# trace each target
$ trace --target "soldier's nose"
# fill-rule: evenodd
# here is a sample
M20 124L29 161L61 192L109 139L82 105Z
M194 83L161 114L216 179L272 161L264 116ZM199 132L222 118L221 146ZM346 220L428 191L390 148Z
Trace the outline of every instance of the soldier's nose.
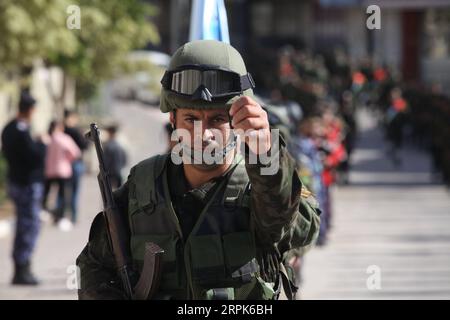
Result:
M207 141L214 140L214 135L213 130L206 128L205 129L203 133L203 141Z

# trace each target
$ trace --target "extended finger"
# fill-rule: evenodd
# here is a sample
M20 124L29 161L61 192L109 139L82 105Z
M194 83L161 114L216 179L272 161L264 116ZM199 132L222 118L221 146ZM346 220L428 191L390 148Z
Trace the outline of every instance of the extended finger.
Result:
M233 103L231 107L229 112L230 114L230 116L232 116L241 108L245 105L259 105L251 98L246 96L242 96L244 97L241 97Z
M234 114L232 118L232 122L233 126L238 123L242 121L244 119L248 117L258 117L262 116L261 109L259 106L251 105L245 105L242 107L235 113Z

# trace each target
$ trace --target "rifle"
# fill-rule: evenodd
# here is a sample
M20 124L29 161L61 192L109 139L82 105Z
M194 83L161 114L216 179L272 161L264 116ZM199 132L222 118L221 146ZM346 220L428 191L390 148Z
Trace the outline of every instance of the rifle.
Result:
M127 233L125 229L122 216L117 207L114 199L108 172L105 167L103 152L99 136L99 130L97 124L93 123L90 126L90 131L85 134L86 138L94 143L99 163L100 172L97 176L103 202L103 214L106 224L110 247L112 250L123 288L128 299L142 300L151 298L158 288L161 273L162 263L162 256L164 252L157 244L148 242L145 246L144 262L140 277L135 287L133 288L130 276L132 271L131 255Z

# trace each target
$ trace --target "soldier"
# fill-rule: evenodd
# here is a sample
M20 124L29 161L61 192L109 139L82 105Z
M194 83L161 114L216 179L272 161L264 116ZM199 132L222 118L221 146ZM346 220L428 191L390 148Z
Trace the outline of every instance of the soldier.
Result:
M191 163L186 155L196 155L195 140L193 149L182 148L183 162L177 165L170 154L158 155L143 161L132 168L125 184L115 192L116 204L124 215L129 233L131 255L137 272L142 268L145 242L152 241L164 249L163 266L160 285L153 299L277 299L283 289L291 299L293 287L288 285L285 259L288 251L308 245L316 240L319 228L319 210L310 194L302 191L302 186L295 169L295 162L288 153L283 142L275 152L266 112L253 98L254 84L239 53L228 44L211 40L189 42L176 51L163 78L160 107L162 112L170 112L170 120L174 128L193 134L196 121L201 123L201 150L214 146L223 151L214 155L230 161ZM124 292L119 280L108 241L104 219L100 215L95 218L90 231L89 242L77 259L81 274L80 299L124 299ZM229 128L258 131L259 145L254 145L245 140L245 161L238 155L233 131ZM262 175L260 170L271 165L262 163L257 155L273 152L270 159L277 162L279 169L272 175ZM222 133L223 139L214 140L211 134L214 130ZM253 155L259 160L255 163L249 163ZM184 135L181 142L186 143Z

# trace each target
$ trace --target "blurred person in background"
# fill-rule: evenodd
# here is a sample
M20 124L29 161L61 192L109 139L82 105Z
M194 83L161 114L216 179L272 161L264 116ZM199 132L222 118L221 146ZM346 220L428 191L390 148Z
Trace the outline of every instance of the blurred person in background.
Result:
M45 145L49 139L46 135L42 135L37 141L33 140L30 133L30 128L32 116L35 110L36 100L25 90L21 95L19 103L19 109L17 117L6 125L2 133L2 151L8 163L8 192L15 206L17 220L15 237L12 254L15 266L15 270L12 285L38 285L39 281L31 271L31 260L40 230L40 215L43 190L43 181L44 161L46 149Z
M338 182L348 184L349 180L348 176L350 168L350 158L354 148L356 138L357 130L357 126L355 116L355 110L352 92L348 90L343 93L341 98L341 102L339 106L339 113L342 118L343 123L344 127L344 131L343 144L347 154L347 157L343 160L338 168Z
M53 181L45 176L45 163L44 165L44 191L42 201L42 206L43 212L54 218L54 211L53 209L49 209L48 204L48 196L53 184L56 184L58 188L58 192L56 201L62 201L58 198L61 196L59 187L55 180ZM49 145L51 142L51 137L55 129L57 122L56 120L52 120L50 123L47 131L49 139ZM41 216L41 221L48 221L47 217L46 216L43 220ZM57 207L58 203L56 203ZM47 159L47 154L46 157Z
M74 141L77 145L81 152L80 156L72 164L72 169L71 188L70 204L72 215L72 222L75 223L77 222L78 214L78 203L80 188L80 184L82 175L84 174L85 168L82 158L82 152L88 148L88 144L83 134L78 127L79 121L78 115L75 111L71 110L64 110L64 133L70 136Z
M127 155L124 149L117 140L117 133L119 128L117 124L112 124L106 128L108 135L107 141L103 144L104 154L104 160L106 169L109 174L111 185L113 189L116 189L122 185L123 181L122 175L122 171L127 163Z
M398 87L396 87L391 90L390 100L390 104L388 109L386 113L386 122L387 138L391 144L389 151L389 153L395 166L399 167L402 163L402 160L397 152L401 149L403 145L403 133L406 122L406 118L407 104L406 100L403 98L401 89Z
M43 204L45 209L48 194L52 185L55 184L58 186L58 192L56 208L52 211L54 216L54 221L62 231L68 231L72 229L73 223L76 223L72 214L72 222L65 218L65 214L68 191L73 172L72 169L72 163L80 157L81 153L80 149L70 136L64 133L64 128L63 123L56 121L52 121L50 125L49 132L51 139L47 149L47 153L45 163L45 178L46 178Z
M325 188L325 197L322 209L327 213L324 215L327 231L332 227L332 205L330 188L336 181L336 175L337 169L347 158L346 150L343 144L343 140L344 136L342 130L343 129L342 122L335 114L335 113L331 106L326 103L321 118L321 123L320 136L315 137L322 155L323 166L324 168L322 176ZM319 236L319 244L326 239Z
M306 187L314 194L322 211L321 219L321 223L318 244L324 244L325 242L327 227L327 213L324 209L326 204L326 200L325 187L323 179L323 171L324 169L319 148L323 134L323 127L322 120L318 117L310 117L301 121L298 126L298 134L293 140L293 154L297 161L298 165L298 172L302 182L305 183Z
M318 207L322 209L325 198L325 187L322 180L323 166L319 151L314 138L320 136L320 126L321 119L316 117L308 117L300 121L297 126L297 134L292 136L290 144L290 151L297 163L297 171L301 181L305 184L306 188L312 192L318 202ZM298 250L292 252L293 256L290 261L291 266L296 274L297 286L301 285L302 278L301 273L301 267L304 260L304 255L307 250ZM321 245L325 243L327 228L326 212L321 211L321 221L319 234L319 238L316 244Z

